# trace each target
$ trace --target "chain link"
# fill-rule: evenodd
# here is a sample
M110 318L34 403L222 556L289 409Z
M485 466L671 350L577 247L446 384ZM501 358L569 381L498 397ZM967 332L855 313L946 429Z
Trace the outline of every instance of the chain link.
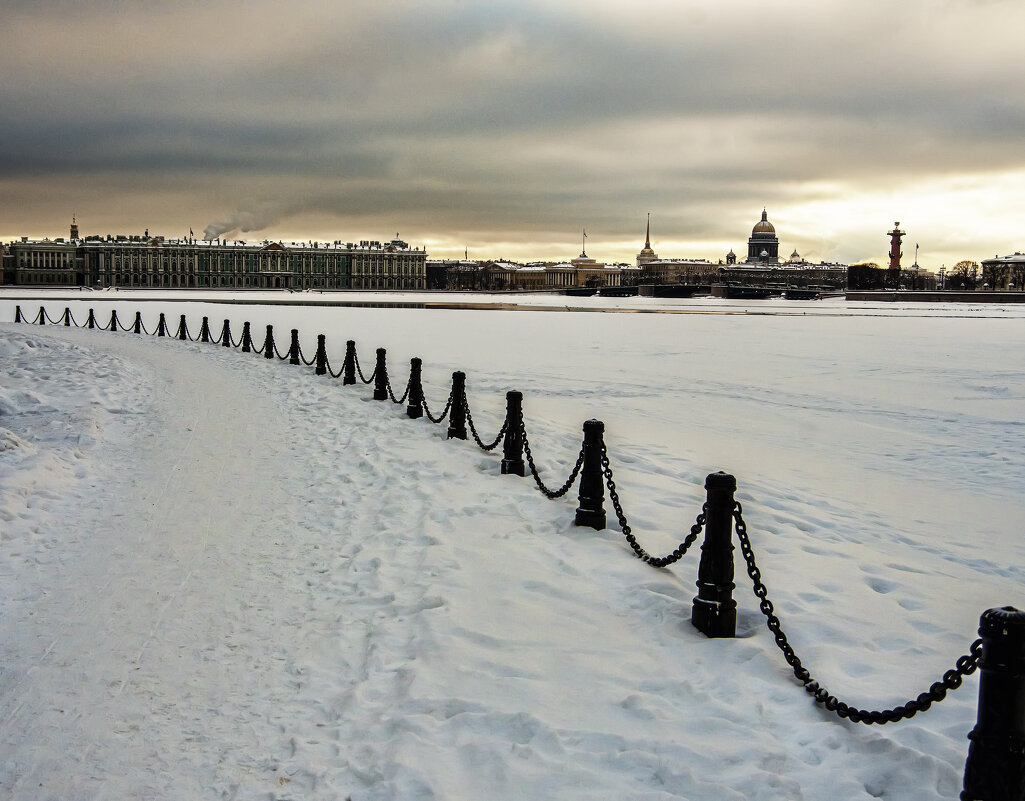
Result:
M574 483L581 469L584 460L585 450L582 443L576 463L568 479L558 490L552 490L543 483L537 470L531 451L524 423L521 414L519 422L525 453L530 471L540 491L550 499L556 499L565 495Z
M428 419L434 424L438 424L442 422L448 414L452 406L454 398L454 393L450 391L445 408L438 417L434 417L431 412L425 397L422 400L422 406Z
M325 366L329 375L335 379L342 377L344 370L344 361L343 366L336 374L331 368L329 358L325 355Z
M880 711L870 711L851 706L839 700L817 682L803 665L791 646L774 611L774 606L767 596L768 592L756 563L743 515L742 505L737 501L734 511L737 535L747 567L747 572L753 583L754 593L760 602L760 610L766 618L768 628L796 678L804 684L804 689L814 697L815 701L840 717L863 723L880 725L913 717L917 712L926 710L935 702L943 700L949 690L954 690L961 686L964 677L972 674L977 669L982 650L982 640L978 639L970 646L970 653L957 659L954 669L945 672L941 680L933 683L928 690L902 705Z
M377 366L369 378L365 377L359 362L358 356L354 351L354 361L356 370L361 380L365 385L374 382L377 372Z
M313 366L316 361L316 354L311 360L307 361L303 354L301 344L298 349L298 354L300 359L304 365L309 366Z
M485 445L476 430L468 404L464 400L464 409L467 423L474 439L478 446L484 451L489 452L495 449L505 436L508 425L508 420L503 421L503 424L494 441L490 445Z
M394 394L390 380L388 381L386 386L388 394L392 402L396 404L401 404L405 402L409 394L412 384L412 377L407 382L404 392L401 398L397 398Z
M704 505L688 535L672 553L662 557L655 557L646 552L633 535L622 508L613 478L606 447L603 442L601 456L601 463L611 501L624 536L638 558L647 563L659 568L668 566L680 560L687 552L699 535L705 525L707 503Z

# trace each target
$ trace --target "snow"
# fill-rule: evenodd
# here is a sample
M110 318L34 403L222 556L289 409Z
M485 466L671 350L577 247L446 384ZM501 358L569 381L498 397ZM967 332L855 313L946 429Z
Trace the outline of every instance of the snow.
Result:
M733 472L763 578L796 653L827 688L851 704L879 710L922 693L969 648L985 608L1023 604L1025 435L1025 308L992 307L516 296L527 311L295 305L320 300L384 301L382 294L245 293L246 305L224 305L225 294L6 290L0 299L0 775L1 795L14 799L716 799L941 799L958 795L977 701L978 677L914 719L881 727L843 722L815 705L793 677L766 628L741 563L737 565L738 638L709 641L689 625L699 551L660 571L632 557L607 498L609 530L574 528L575 495L549 502L528 478L500 475L501 450L489 454L391 403L374 403L369 386L346 387L303 368L207 344L12 322L15 302L32 317L42 301L54 317L69 305L80 321L92 305L103 324L114 307L123 323L187 314L193 332L207 314L215 334L226 316L236 337L247 319L258 341L270 323L282 348L296 327L308 357L324 332L333 369L341 367L346 339L355 339L365 370L384 346L396 391L404 385L410 357L422 357L425 394L433 412L443 408L453 370L464 370L474 423L489 440L502 424L506 391L521 390L531 449L548 486L560 486L577 458L583 420L601 418L619 495L633 531L648 552L668 553L684 538L701 506L708 472ZM452 301L453 296L389 295L406 303Z

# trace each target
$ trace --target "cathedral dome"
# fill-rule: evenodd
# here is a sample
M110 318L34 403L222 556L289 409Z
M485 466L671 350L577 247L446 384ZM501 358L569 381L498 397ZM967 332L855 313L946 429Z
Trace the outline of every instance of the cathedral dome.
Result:
M752 237L762 234L775 235L775 228L767 219L767 212L764 208L763 210L760 221L756 223L752 230Z

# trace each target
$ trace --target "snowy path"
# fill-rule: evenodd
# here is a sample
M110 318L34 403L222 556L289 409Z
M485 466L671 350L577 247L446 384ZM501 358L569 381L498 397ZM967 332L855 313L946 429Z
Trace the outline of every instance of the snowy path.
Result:
M0 603L0 794L15 799L456 799L794 799L886 797L930 801L956 796L975 707L975 680L935 709L898 727L872 728L837 721L809 704L767 636L748 589L740 589L739 639L708 641L688 626L696 557L670 571L655 571L630 556L620 534L572 527L573 500L550 503L527 480L498 476L499 457L445 438L445 427L406 419L402 407L369 401L370 389L314 377L311 371L216 347L124 335L0 324ZM766 578L796 649L831 690L869 707L902 702L934 681L970 643L978 610L1021 596L1021 545L1004 535L1012 518L993 517L985 551L931 525L893 527L894 513L868 514L859 499L782 491L769 466L744 483L747 515ZM649 549L662 552L693 519L702 464L620 438L615 451L631 516ZM539 463L560 481L576 453L564 426L535 413L529 429ZM576 381L550 374L533 379L553 388L549 409L575 401ZM474 400L500 393L502 378L474 372ZM499 426L492 409L480 409L478 424L488 436Z
M291 693L287 686L260 687L269 665L288 664L287 635L254 651L237 649L233 641L287 627L286 615L302 602L275 581L282 541L290 535L294 510L289 490L297 484L297 474L276 475L279 465L294 466L296 461L260 459L265 449L291 448L287 427L252 423L281 417L259 390L241 377L182 349L122 338L100 344L131 364L141 364L144 383L126 411L134 415L113 438L101 438L99 456L93 491L81 500L80 523L58 533L62 553L40 577L43 595L24 611L22 619L35 621L29 650L19 661L30 665L4 704L4 753L11 754L16 741L33 743L34 749L19 755L10 788L22 797L93 798L162 797L167 788L191 779L199 786L230 786L233 781L214 766L224 760L257 770L270 755L263 752L276 739L273 724L246 703L254 696L275 704ZM223 740L219 728L243 735L234 755L210 753L209 746ZM61 366L56 364L52 381L60 381ZM39 338L60 337L49 330Z

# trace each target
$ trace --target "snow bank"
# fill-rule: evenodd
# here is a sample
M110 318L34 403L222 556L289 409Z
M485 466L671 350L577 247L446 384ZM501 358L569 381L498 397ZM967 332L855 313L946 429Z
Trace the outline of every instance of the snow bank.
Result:
M527 479L498 475L500 457L445 438L446 427L405 419L404 409L299 368L215 347L129 335L0 324L5 371L0 387L5 446L0 452L4 626L0 684L0 785L12 798L591 798L664 799L895 798L933 801L957 796L975 710L978 679L911 721L877 728L839 721L810 702L776 650L738 565L738 639L708 641L689 626L697 551L670 570L655 570L632 557L619 532L573 528L574 498L548 502ZM642 544L653 553L672 550L700 510L704 475L720 468L734 472L763 574L791 642L812 673L849 703L880 709L919 694L969 648L982 610L1021 600L1025 548L1020 539L1025 334L1018 318L922 317L579 314L524 312L232 307L190 303L167 311L241 322L301 329L308 354L324 332L337 369L348 337L357 339L365 363L377 346L387 346L396 385L410 356L422 356L428 402L440 409L452 369L466 370L469 400L482 435L499 430L506 389L521 389L532 450L547 481L560 484L577 456L583 419L601 418L625 510ZM141 306L148 326L160 309Z

